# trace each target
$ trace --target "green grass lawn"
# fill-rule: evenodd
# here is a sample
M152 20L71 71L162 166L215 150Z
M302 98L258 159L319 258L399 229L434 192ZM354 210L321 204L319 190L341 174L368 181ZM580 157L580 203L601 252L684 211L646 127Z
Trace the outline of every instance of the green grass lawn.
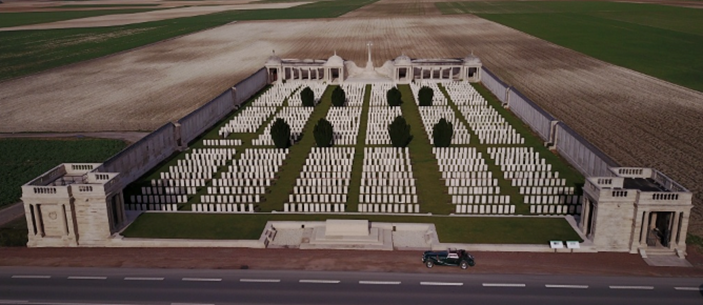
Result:
M155 9L124 9L120 10L106 10L84 11L62 11L40 12L3 13L0 13L0 27L10 27L24 25L44 23L66 20L90 17L115 14L125 14L143 12L154 10ZM70 6L70 8L77 8L82 6ZM0 40L6 34L4 33L0 36ZM101 6L92 6L95 7L103 7Z
M222 25L239 20L261 20L319 18L333 18L378 0L337 0L317 2L285 9L270 9L220 12L214 14L112 27L48 30L3 32L0 36L0 81L27 75L48 69L112 54L167 39Z
M146 213L139 216L138 220L123 232L124 237L139 238L173 238L196 239L259 239L267 221L323 221L329 218L340 219L366 219L379 222L414 223L435 223L440 242L451 243L527 244L546 244L551 240L581 240L577 234L564 219L558 218L498 217L447 217L357 215L297 215L275 214L199 214L167 213Z
M21 185L26 183L61 163L100 163L126 147L126 143L118 140L90 139L4 139L0 140L0 206L8 205L19 201L21 194Z
M538 1L511 1L499 2L492 1L488 2L442 2L435 4L444 14L471 13L565 47L581 52L592 57L637 71L699 91L703 91L703 56L703 10L697 9L647 4L588 1L587 2L561 1L542 2Z
M24 216L2 226L0 226L0 247L23 247L27 245L28 239L28 230L26 220Z

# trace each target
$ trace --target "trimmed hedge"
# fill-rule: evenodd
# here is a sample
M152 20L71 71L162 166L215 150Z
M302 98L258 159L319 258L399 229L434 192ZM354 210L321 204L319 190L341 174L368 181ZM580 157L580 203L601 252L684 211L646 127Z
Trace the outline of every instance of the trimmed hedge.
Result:
M290 146L290 142L291 130L289 124L279 117L273 124L270 131L271 136L273 140L274 144L277 148L287 148Z
M419 105L422 106L432 106L433 102L433 98L434 94L433 89L429 88L431 87L424 86L422 87L421 87L418 93Z
M402 95L400 91L395 87L394 87L387 91L387 101L388 105L392 107L399 106L402 104Z
M302 101L302 105L306 107L314 107L315 105L315 99L314 92L309 88L311 87L306 87L300 92L300 96Z
M402 116L397 116L391 124L389 124L388 129L392 144L393 147L406 147L414 137L410 134L411 127Z
M334 133L332 124L324 118L321 118L315 126L313 131L315 140L318 147L331 147L333 144L333 139Z
M450 147L453 133L453 124L448 122L444 117L438 123L433 126L433 142L435 147Z
M342 107L346 105L346 95L344 91L341 87L340 85L333 90L331 98L332 104L337 107Z

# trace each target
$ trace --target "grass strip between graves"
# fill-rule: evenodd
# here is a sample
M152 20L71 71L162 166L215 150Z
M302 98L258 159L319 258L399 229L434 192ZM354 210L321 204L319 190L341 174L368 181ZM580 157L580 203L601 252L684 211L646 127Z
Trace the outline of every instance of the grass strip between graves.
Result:
M448 214L454 211L454 207L451 204L451 198L443 181L436 158L432 152L432 144L424 128L419 110L409 85L399 85L398 87L402 95L403 102L401 105L403 116L411 127L412 140L408 146L413 168L413 175L416 181L418 200L420 207L422 213L430 212L440 214Z

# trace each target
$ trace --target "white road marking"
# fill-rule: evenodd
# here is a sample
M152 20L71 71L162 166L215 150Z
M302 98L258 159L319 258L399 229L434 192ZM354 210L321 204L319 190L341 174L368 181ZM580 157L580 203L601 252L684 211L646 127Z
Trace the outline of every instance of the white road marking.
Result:
M70 276L66 279L73 280L106 280L107 278L108 277L94 276Z
M402 283L399 281L359 281L359 284L381 285L398 285Z
M48 279L52 277L49 275L14 275L10 278L17 279Z
M213 305L215 304L203 303L171 303L171 305Z
M525 284L507 283L482 283L483 287L526 287L526 285Z
M699 287L674 287L675 290L684 291L702 291L703 289L702 289Z
M220 282L223 280L220 278L182 278L182 281L192 281L209 282Z
M165 279L162 277L125 277L124 280L131 281L161 281Z
M561 285L557 284L555 285L549 284L545 284L545 287L548 288L558 288L577 289L586 289L590 287L587 285Z
M420 282L420 285L439 286L463 286L463 283L457 282Z
M651 290L655 288L652 286L609 286L610 289L622 289L641 290Z
M330 284L336 284L341 282L338 280L324 280L306 279L302 279L298 281L301 283L311 283Z
M281 281L280 279L240 279L240 282L245 282L262 283L277 283Z

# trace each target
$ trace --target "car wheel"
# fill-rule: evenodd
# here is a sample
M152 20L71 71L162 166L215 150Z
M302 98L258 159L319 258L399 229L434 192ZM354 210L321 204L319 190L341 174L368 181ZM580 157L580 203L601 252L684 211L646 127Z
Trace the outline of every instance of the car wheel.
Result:
M427 261L425 264L427 268L432 268L434 265L435 264L431 261Z
M469 265L466 261L462 261L460 264L461 269L466 269L470 266Z

